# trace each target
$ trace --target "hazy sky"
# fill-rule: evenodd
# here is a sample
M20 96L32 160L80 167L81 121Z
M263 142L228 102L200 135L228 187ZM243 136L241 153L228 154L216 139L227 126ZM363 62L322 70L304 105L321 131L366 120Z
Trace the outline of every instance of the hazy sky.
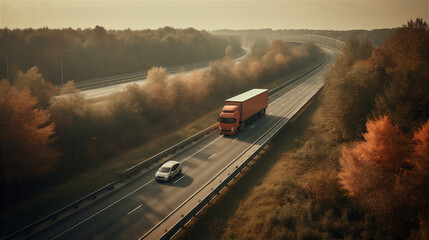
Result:
M258 29L262 28L283 29L332 29L339 30L362 29L389 28L396 27L406 23L410 19L421 17L428 22L429 8L428 0L409 1L405 0L375 0L371 1L357 0L338 0L334 1L320 0L285 0L271 1L253 0L213 1L199 0L188 1L170 0L151 1L143 0L46 0L0 0L0 26L11 28L38 28L46 26L50 28L86 28L100 25L108 29L156 29L160 27L169 26L177 28L185 28L192 27L198 29L212 30L221 29Z

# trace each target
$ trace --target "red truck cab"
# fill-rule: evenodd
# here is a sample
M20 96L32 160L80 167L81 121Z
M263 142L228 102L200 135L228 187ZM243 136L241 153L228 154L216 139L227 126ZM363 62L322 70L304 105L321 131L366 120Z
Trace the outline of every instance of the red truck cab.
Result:
M225 135L236 135L237 132L239 127L239 109L237 105L225 105L223 108L222 112L220 115L219 122L220 124L219 129L220 133L224 134Z

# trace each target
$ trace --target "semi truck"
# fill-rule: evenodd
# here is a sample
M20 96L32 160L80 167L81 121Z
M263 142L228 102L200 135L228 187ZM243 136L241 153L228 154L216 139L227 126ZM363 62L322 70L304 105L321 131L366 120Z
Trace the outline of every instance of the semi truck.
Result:
M251 123L261 117L265 115L265 112L268 105L268 89L253 89L248 91L234 97L225 100L225 104L219 118L219 133L226 135L235 135L245 129L246 125Z

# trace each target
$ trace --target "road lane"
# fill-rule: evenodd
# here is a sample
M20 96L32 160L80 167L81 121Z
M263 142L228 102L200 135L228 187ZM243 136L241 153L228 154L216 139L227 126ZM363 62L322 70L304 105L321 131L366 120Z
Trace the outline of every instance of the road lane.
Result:
M220 136L215 132L203 140L183 151L169 158L169 160L183 161L183 175L176 177L171 183L159 183L153 180L156 168L132 180L124 186L114 191L110 194L60 220L49 228L33 235L32 238L39 239L137 239L154 226L208 181L241 153L245 150L265 132L302 101L302 98L323 85L321 74L325 71L328 64L324 64L316 70L286 87L269 97L270 104L267 110L270 114L259 120L237 136L231 137ZM330 62L335 58L329 54Z
M296 112L298 106L302 106L307 101L324 85L320 74L327 68L323 68L321 72L316 76L312 77L303 84L298 85L296 89L304 89L304 93L294 102L289 102L287 109L282 108L281 110L286 112L282 112L281 117L276 119L276 123L271 124L261 124L262 128L266 128L262 132L258 133L255 141L241 153L232 157L233 161L227 164L225 171L222 170L220 175L216 174L216 177L207 182L207 187L196 193L195 197L182 203L180 208L176 208L171 216L169 215L161 221L159 227L158 225L150 231L149 235L141 235L150 239L155 239L160 237L176 223L198 203L198 199L202 199L210 193L210 190L217 186L219 180L225 179L237 166L241 164L264 142L268 139L270 135L265 135L267 125L269 129L277 128L281 125L276 124L280 122L284 122L288 120L287 116L292 112ZM286 94L282 98L286 100ZM272 116L267 116L267 118L272 118ZM246 135L241 132L241 136ZM270 104L270 108L274 105ZM256 132L253 130L252 134ZM301 92L300 90L295 92ZM236 157L241 156L243 157Z

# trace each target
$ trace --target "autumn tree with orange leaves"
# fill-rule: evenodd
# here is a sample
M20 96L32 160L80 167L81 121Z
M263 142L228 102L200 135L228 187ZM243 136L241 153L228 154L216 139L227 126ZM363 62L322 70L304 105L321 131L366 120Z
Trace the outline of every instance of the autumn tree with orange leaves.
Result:
M429 120L423 126L414 133L412 149L413 151L411 155L410 159L408 163L411 165L411 169L406 172L406 178L409 188L408 186L409 191L413 193L411 196L418 207L424 210L423 214L429 217L429 149Z
M36 108L38 100L32 96L29 89L19 91L13 86L8 85L6 80L2 80L2 86L9 86L7 90L3 89L0 101L0 170L2 186L9 183L20 182L34 177L46 175L54 169L54 165L59 154L49 146L55 141L54 134L54 129L55 125L50 120L50 113L46 110Z
M340 160L341 170L339 174L340 183L350 196L379 221L380 225L391 233L406 234L405 230L411 225L416 225L417 215L423 211L427 213L429 174L429 120L420 130L415 132L413 141L407 138L397 126L393 124L387 116L382 116L375 120L369 120L366 125L368 132L363 134L364 141L354 143L350 146L343 148L343 154Z

